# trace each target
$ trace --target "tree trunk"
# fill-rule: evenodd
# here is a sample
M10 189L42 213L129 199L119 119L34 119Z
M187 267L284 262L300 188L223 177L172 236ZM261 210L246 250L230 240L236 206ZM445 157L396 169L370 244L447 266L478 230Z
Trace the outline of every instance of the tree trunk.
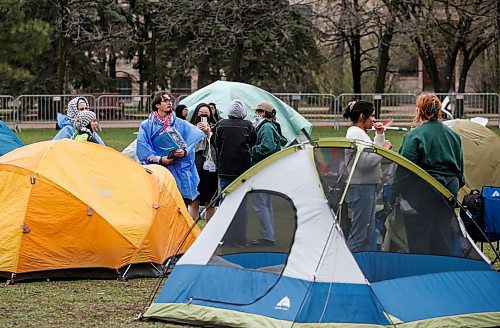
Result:
M351 60L352 73L353 85L353 91L355 94L359 94L362 92L361 83L361 50L360 37L355 35L352 40L352 48L350 52Z
M56 41L57 43L56 57L57 65L57 74L56 72L57 80L56 88L55 92L58 94L64 94L64 84L66 72L66 63L65 48L65 44L64 37L60 34Z
M378 65L376 75L375 88L375 93L384 93L385 89L385 82L387 70L389 63L390 59L389 52L392 40L393 34L393 26L391 23L382 35L380 45L379 43L379 48Z
M198 68L198 89L199 89L209 84L210 80L209 61L210 60L206 57L199 63Z
M114 79L116 79L117 75L116 74L117 56L115 55L114 51L111 51L109 57L108 67L109 71L109 78Z
M61 94L65 94L66 62L66 40L63 34L63 32L59 32L57 37L56 44L57 42L56 48L57 72L56 74L57 80L56 89L57 87L56 93ZM65 0L59 0L59 13L61 20L61 31L66 31L67 25L67 16L65 13L65 9L67 4Z
M230 69L228 76L228 80L230 81L241 82L241 60L243 53L243 44L238 40L235 46L234 51L231 56L231 60Z

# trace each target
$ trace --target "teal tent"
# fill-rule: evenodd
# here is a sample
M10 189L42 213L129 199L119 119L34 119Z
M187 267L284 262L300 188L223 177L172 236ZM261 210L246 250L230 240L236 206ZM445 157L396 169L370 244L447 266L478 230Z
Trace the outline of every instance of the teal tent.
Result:
M0 120L0 156L4 155L4 154L9 152L14 149L24 146L22 142L17 136L4 122Z
M216 104L222 118L227 118L227 111L232 100L238 99L244 102L247 108L248 113L246 119L251 121L255 113L253 109L261 102L266 101L272 103L277 111L277 121L281 126L283 134L290 142L296 139L303 131L310 135L312 130L312 124L291 107L272 94L255 86L243 83L224 81L217 81L198 90L181 101L180 104L186 105L189 109L189 118L197 105L202 102L207 103L212 102Z

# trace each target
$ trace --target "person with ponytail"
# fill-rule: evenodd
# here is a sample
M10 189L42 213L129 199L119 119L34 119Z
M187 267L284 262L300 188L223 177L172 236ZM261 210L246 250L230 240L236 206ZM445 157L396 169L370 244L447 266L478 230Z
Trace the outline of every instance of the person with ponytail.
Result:
M465 185L464 173L463 156L460 137L453 130L442 124L440 120L442 116L441 103L437 96L431 93L425 93L418 96L416 103L416 115L413 121L417 127L408 132L403 138L399 153L422 168L442 184L456 197L460 188Z
M441 103L435 94L429 93L423 93L416 99L416 114L414 120L416 127L409 131L403 138L399 153L422 168L451 192L456 199L459 190L465 183L464 174L463 156L460 137L456 133L441 122ZM404 222L408 251L412 253L425 254L448 255L453 254L461 248L455 243L453 223L455 219L452 208L454 203L449 203L439 193L435 192L421 179L417 178L415 174L400 166L396 170L393 185L393 195L402 201L404 200L411 206L411 210L404 214Z
M346 201L351 212L351 227L348 234L347 245L352 252L369 251L375 251L377 247L375 220L376 190L377 185L381 183L382 179L381 163L382 157L373 153L363 152L360 157L351 178L351 182L346 195ZM373 143L387 149L393 148L389 141L385 140L385 136L383 124L375 120L373 103L366 101L358 100L354 99L347 105L343 114L344 118L349 118L352 122L352 126L347 129L346 138L354 139L366 143ZM354 151L347 150L345 155L349 170L352 169L354 155ZM377 132L373 142L367 133L373 126Z

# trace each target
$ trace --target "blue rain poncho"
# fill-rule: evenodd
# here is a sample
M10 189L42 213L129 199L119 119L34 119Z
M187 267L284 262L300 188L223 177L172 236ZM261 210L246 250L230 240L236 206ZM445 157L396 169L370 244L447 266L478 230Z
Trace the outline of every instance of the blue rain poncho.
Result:
M176 118L174 113L171 118L170 128L175 128L183 138L186 143L187 156L180 158L175 158L174 162L167 167L174 177L181 195L185 198L193 200L199 195L197 189L199 181L199 176L194 163L195 157L194 147L205 135L200 129L186 121ZM137 138L137 149L136 151L138 159L143 163L149 164L156 163L147 159L157 156L165 156L169 155L162 152L161 147L158 143L162 138L159 138L162 132L163 124L160 120L155 120L152 115L141 123Z
M74 126L78 112L78 101L83 100L86 104L88 109L89 105L88 100L84 97L75 97L69 101L67 108L67 116L57 112L57 124L61 130L54 136L53 140L67 139L71 139L77 131ZM100 136L96 132L92 132L92 134L99 144L105 145Z

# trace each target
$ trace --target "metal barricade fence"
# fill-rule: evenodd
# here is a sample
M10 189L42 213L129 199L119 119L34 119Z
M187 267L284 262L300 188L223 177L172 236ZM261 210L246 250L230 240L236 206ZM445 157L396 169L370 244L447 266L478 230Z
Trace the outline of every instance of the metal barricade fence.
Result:
M462 117L467 118L478 116L484 117L490 119L500 119L499 104L500 106L500 98L498 94L492 93L465 93L461 94L451 93L438 93L437 95L442 102L447 96L451 105L448 108L452 115L456 118Z
M405 121L412 120L415 115L415 109L416 95L412 93L396 93L374 94L360 94L344 93L338 96L338 102L339 112L342 113L347 104L353 99L369 101L375 104L376 111L376 115L380 120L393 119L396 121Z
M7 95L4 95L0 96L0 120L4 121L6 123L14 123L18 121L18 117L17 106L15 98L12 96Z
M306 118L314 120L331 120L340 114L337 112L337 99L334 95L328 94L298 93L274 93L275 96L293 108Z
M148 117L151 109L151 97L148 95L130 95L108 94L103 94L98 96L95 102L95 110L100 122L119 123L123 121L141 121Z
M148 117L151 110L151 95L90 94L82 95L20 95L17 99L9 95L0 95L0 119L16 124L23 123L41 123L50 124L56 122L57 113L66 114L67 103L76 96L82 96L87 98L90 104L90 109L95 111L100 121L104 121L112 124L123 122L133 124L138 123ZM308 120L317 121L331 121L334 125L342 118L343 108L355 97L359 100L366 100L374 103L379 119L393 119L397 121L411 121L415 114L415 104L417 95L410 93L397 93L381 94L367 93L361 94L343 93L338 96L327 94L299 93L278 93L274 95L294 108ZM454 117L469 117L480 116L500 122L500 96L495 93L467 93L461 94L449 93L438 93L438 97L443 101L448 96L451 111ZM175 94L174 107L189 95L183 94Z
M17 98L17 109L19 122L26 123L55 123L57 120L57 112L66 115L67 105L70 100L77 96L86 97L91 107L94 105L95 100L92 95L22 95Z

